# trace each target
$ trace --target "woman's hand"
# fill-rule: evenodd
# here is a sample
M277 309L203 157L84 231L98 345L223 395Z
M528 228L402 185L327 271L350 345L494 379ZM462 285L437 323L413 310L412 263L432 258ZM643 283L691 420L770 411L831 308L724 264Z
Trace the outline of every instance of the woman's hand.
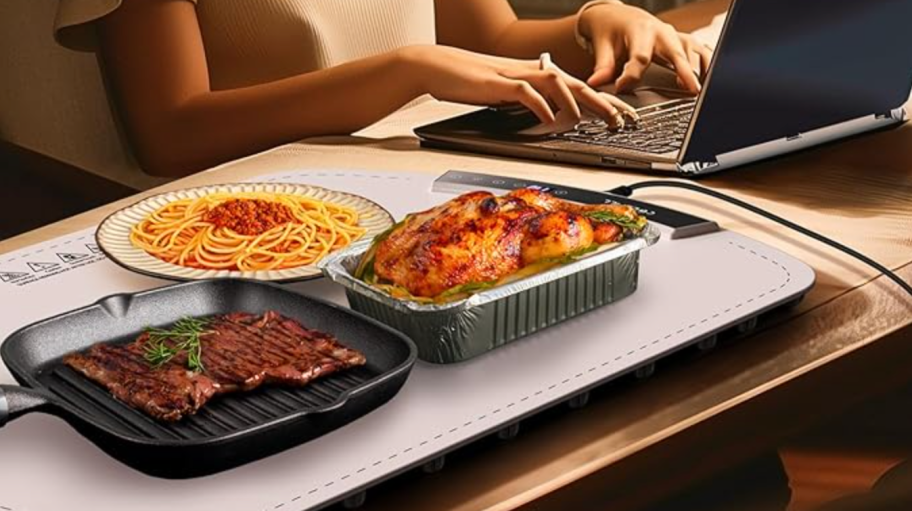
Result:
M675 28L642 9L620 4L599 4L583 10L578 21L580 33L591 41L595 57L594 71L587 81L589 85L596 87L610 83L617 77L616 84L618 92L629 92L641 78L653 60L674 68L678 78L679 87L697 94L701 89L699 77L705 76L712 57L712 51L689 35L677 32Z
M417 93L427 93L441 100L480 105L493 105L511 103L522 103L544 123L555 122L555 110L566 112L577 120L581 117L581 108L605 119L610 126L618 127L624 124L624 119L636 119L635 109L614 96L596 91L582 81L554 67L542 71L538 60L520 60L484 55L446 46L413 46L398 50L406 66L402 69L406 79L413 80Z

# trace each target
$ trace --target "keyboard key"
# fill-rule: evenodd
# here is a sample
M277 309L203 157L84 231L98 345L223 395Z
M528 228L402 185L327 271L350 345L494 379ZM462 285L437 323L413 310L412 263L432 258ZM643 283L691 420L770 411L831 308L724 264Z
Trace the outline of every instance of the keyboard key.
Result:
M573 130L555 135L554 137L581 143L624 149L630 149L652 153L665 153L681 149L696 102L689 103L670 106L663 110L657 110L653 106L642 112L640 122L635 125L629 124L620 129L612 130L602 119L586 119L577 124Z

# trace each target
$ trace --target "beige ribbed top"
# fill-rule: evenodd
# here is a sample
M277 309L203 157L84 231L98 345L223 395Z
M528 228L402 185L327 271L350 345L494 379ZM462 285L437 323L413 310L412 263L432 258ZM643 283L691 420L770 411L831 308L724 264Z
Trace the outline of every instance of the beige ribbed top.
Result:
M327 67L412 44L431 44L435 43L433 0L187 0L195 2L213 87L219 89L250 85ZM88 50L93 47L92 22L117 9L123 0L60 0L54 29L59 42L69 47Z

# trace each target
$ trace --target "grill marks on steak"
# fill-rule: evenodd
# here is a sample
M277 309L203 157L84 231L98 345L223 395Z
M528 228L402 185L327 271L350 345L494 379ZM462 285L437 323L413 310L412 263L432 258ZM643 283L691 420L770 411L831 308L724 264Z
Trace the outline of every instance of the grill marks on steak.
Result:
M273 312L267 312L262 318L242 313L228 314L208 327L213 333L203 338L202 362L207 374L219 382L222 392L251 390L263 383L280 383L290 385L303 385L316 378L338 370L366 363L364 356L355 350L344 347L328 334L306 329L295 321L281 316Z
M83 353L68 355L64 363L108 389L114 397L160 420L176 421L199 410L209 399L218 394L251 390L263 384L277 384L303 386L317 378L348 368L365 364L367 360L359 351L341 345L332 335L305 328L296 321L270 311L261 316L245 313L233 313L210 318L206 333L201 336L203 373L196 373L186 368L186 355L180 355L158 368L151 367L144 357L148 335L143 333L134 342L124 345L98 343Z
M116 398L156 418L167 421L177 421L187 414L192 414L219 391L219 384L205 375L189 371L186 366L171 362L157 369L151 368L145 359L143 345L148 336L144 333L139 339L128 345L95 344L86 353L65 356L64 363L105 387Z

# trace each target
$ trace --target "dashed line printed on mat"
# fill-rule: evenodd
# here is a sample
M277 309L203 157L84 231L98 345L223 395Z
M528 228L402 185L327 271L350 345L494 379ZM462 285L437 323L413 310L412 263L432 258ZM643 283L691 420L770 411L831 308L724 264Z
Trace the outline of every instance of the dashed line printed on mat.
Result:
M271 509L279 509L289 503L299 500L304 496L311 496L326 488L332 487L335 483L348 479L354 474L361 474L380 466L386 462L397 458L399 454L406 454L420 447L426 447L432 443L441 440L444 436L454 434L460 430L473 424L482 422L499 413L504 409L511 408L519 402L528 401L531 397L541 395L545 392L551 392L576 380L600 368L606 367L635 354L640 351L688 331L706 322L712 318L718 318L766 296L773 294L785 288L792 280L791 272L786 267L775 260L735 242L729 241L729 245L736 247L766 261L775 266L783 272L784 278L781 284L712 315L706 319L695 322L672 333L645 343L635 350L630 351L625 354L596 364L586 370L564 378L558 383L549 384L542 389L538 389L523 397L493 409L488 412L457 426L436 434L429 439L423 440L414 445L371 462L350 473L312 487L305 492L292 498L288 501L274 505Z

